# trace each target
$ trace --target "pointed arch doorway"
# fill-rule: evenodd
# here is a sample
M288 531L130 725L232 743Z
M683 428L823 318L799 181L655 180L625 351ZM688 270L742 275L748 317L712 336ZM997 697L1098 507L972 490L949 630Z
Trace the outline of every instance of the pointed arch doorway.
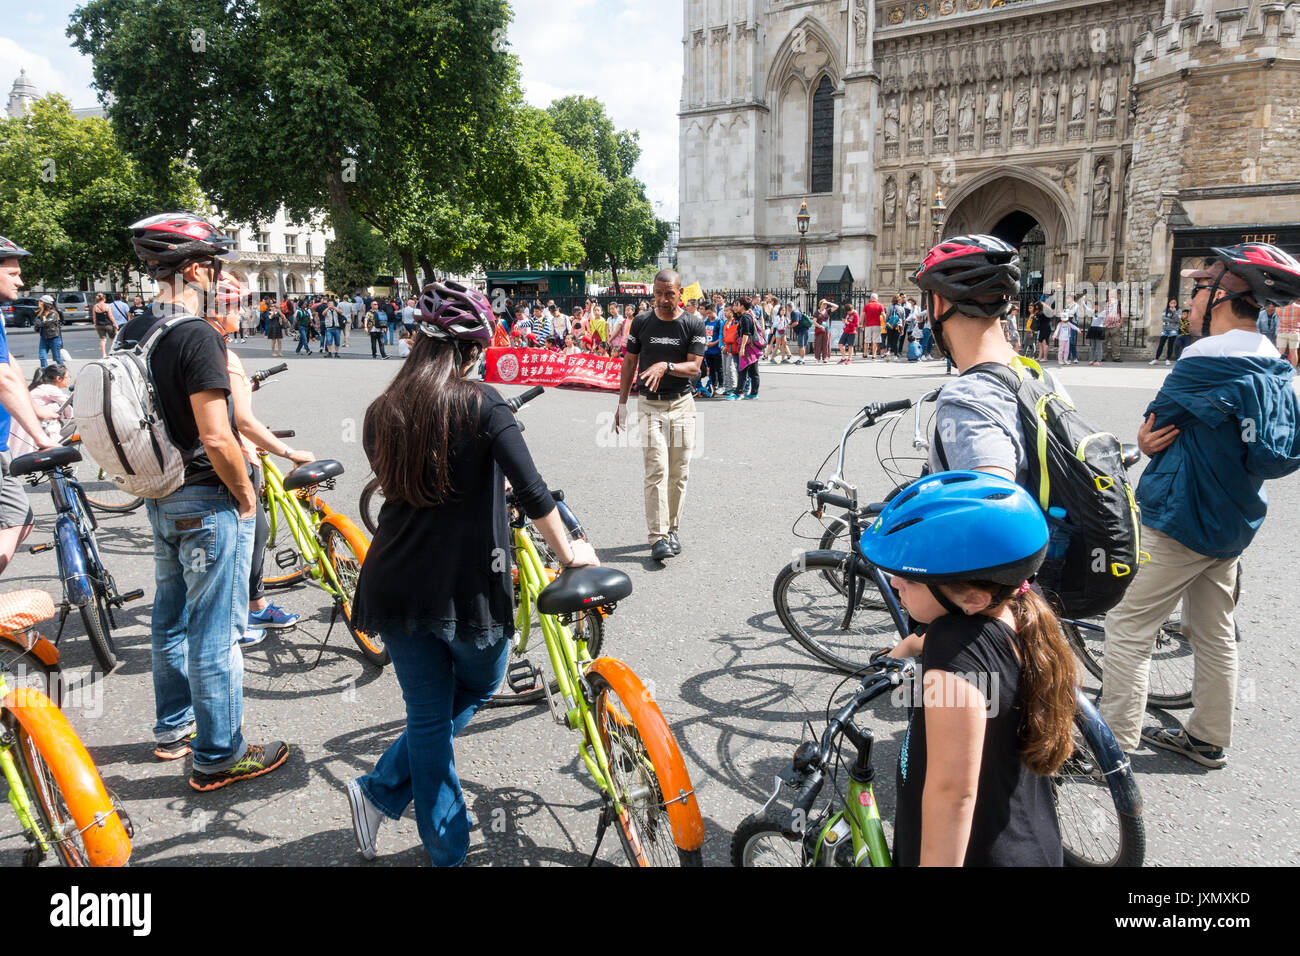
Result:
M1018 210L1005 215L991 230L991 234L1014 246L1019 250L1021 262L1021 275L1020 312L1022 325L1028 316L1029 304L1039 299L1043 293L1046 246L1046 233L1042 225L1029 213Z

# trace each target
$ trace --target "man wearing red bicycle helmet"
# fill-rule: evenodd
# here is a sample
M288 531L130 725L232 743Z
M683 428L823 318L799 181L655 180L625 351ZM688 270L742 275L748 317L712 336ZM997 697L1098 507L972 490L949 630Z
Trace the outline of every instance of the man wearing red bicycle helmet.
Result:
M153 683L155 692L154 756L167 761L193 754L190 786L204 792L265 774L283 765L290 751L283 740L251 745L242 737L242 660L237 644L245 635L257 503L248 463L241 451L234 415L224 336L203 317L222 309L222 262L234 259L234 240L197 213L181 210L148 217L130 225L133 248L160 289L152 309L126 324L119 335L119 349L144 341L164 322L170 323L149 354L149 368L168 433L186 456L183 486L164 498L145 500L154 536L156 590L151 621Z
M1142 519L1141 543L1150 557L1106 620L1101 711L1125 752L1135 750L1140 739L1209 767L1223 767L1231 739L1237 668L1233 597L1240 557L1263 522L1268 504L1263 482L1300 470L1300 405L1293 387L1294 368L1257 329L1257 313L1269 303L1281 306L1300 299L1300 262L1278 248L1260 242L1215 249L1202 267L1181 273L1196 281L1190 315L1191 327L1202 329L1202 337L1185 349L1147 410L1137 441L1150 460L1136 491ZM1183 628L1194 653L1193 710L1185 728L1140 727L1147 696L1150 659L1157 632L1181 599L1183 603Z

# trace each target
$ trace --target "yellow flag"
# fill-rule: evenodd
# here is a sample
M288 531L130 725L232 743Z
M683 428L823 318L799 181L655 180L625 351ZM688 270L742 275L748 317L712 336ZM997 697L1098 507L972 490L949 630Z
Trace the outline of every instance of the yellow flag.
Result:
M681 298L683 302L702 299L702 290L698 282L693 283L682 291Z

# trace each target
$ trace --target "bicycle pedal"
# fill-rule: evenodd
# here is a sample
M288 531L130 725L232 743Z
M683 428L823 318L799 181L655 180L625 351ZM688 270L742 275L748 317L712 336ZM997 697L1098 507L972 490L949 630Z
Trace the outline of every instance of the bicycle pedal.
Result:
M55 546L51 543L46 544L32 545L29 549L29 553L34 554L42 553L51 549Z
M275 553L274 559L278 569L285 570L295 567L301 563L297 551L293 549L285 549Z
M507 684L514 693L526 693L536 690L541 671L535 667L526 658L514 662L508 666L506 674Z
M145 593L143 589L137 589L126 593L119 596L119 604L137 600L143 597Z

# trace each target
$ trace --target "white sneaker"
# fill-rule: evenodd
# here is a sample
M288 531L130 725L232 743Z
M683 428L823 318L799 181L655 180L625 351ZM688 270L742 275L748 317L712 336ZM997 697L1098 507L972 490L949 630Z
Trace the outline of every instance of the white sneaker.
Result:
M360 787L356 778L347 782L347 790L356 839L360 852L365 859L372 860L377 857L377 836L380 825L384 822L385 816L370 801Z
M1167 367L1171 366L1172 362L1170 360L1166 359L1164 364Z

